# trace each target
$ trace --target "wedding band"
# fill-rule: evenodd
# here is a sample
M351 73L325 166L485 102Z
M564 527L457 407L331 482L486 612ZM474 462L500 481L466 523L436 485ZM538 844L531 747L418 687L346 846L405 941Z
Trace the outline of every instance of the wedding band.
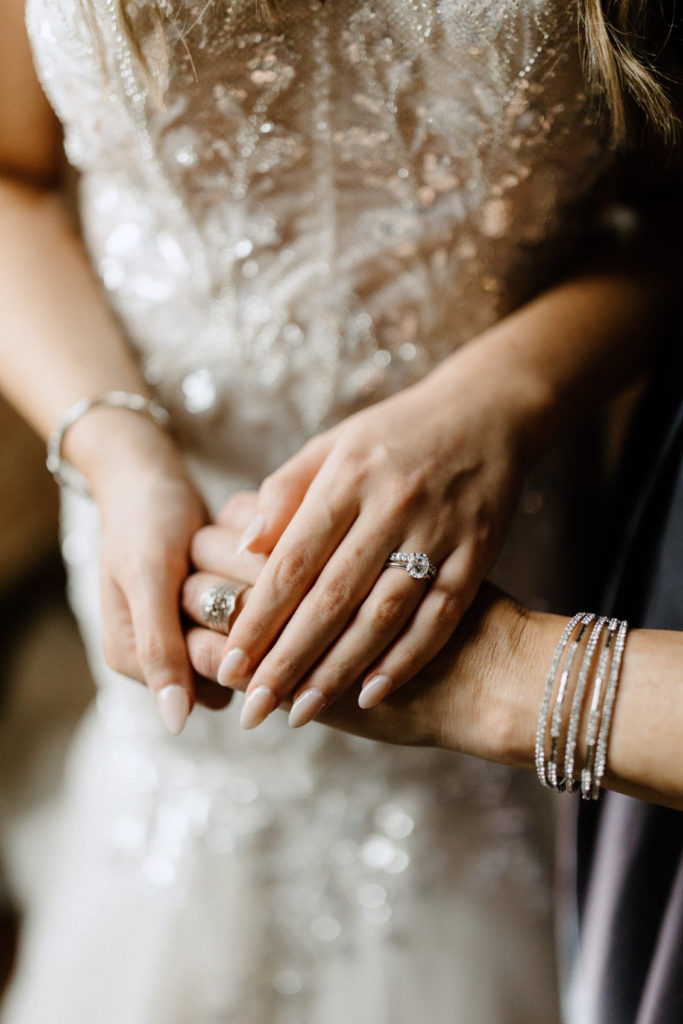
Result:
M436 576L438 571L437 567L432 563L427 554L420 552L394 552L386 559L385 568L399 568L404 570L414 579L420 580L425 579L433 580Z
M200 604L202 616L209 627L228 634L231 620L235 612L238 598L247 588L246 584L234 582L224 582L211 587L200 595Z

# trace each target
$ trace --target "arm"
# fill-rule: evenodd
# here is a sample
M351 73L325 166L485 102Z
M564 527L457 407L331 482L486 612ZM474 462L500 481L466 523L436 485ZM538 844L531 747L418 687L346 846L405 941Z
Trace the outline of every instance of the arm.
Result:
M126 340L109 311L82 245L59 194L61 155L58 128L33 73L20 0L7 3L0 46L0 378L4 393L44 438L77 400L117 388L146 395L148 390ZM205 521L204 507L189 482L181 456L170 437L147 418L124 410L97 407L67 431L64 454L85 475L102 515L102 595L107 659L114 668L150 684L166 722L176 730L194 699L194 681L180 627L178 595L188 564L187 551L192 533Z
M456 627L498 552L524 473L552 441L584 412L610 396L648 364L654 336L674 311L676 265L674 206L651 212L632 247L613 247L581 272L544 293L464 347L412 389L360 413L315 440L265 482L259 495L259 516L244 534L251 550L271 556L226 647L221 680L227 683L250 674L245 723L254 726L284 698L301 698L309 716L293 715L293 724L302 724L361 679L367 704L404 684L438 652ZM425 551L441 569L429 590L395 572L382 573L384 559L392 550Z
M457 631L440 653L414 680L371 710L359 709L355 692L348 692L319 716L324 724L361 736L396 744L433 746L535 771L534 754L538 713L548 671L559 638L567 620L561 616L531 612L491 585L485 583ZM611 731L607 771L602 785L625 794L683 809L683 691L680 667L683 660L683 632L636 629L629 632ZM263 569L265 558L245 552L236 555L239 531L226 524L225 519L241 524L247 504L240 495L233 503L223 522L200 530L193 542L192 556L200 571L187 579L183 592L184 609L198 623L202 623L201 593L224 577L255 583ZM207 678L217 679L225 638L199 625L188 632L188 646L195 669Z

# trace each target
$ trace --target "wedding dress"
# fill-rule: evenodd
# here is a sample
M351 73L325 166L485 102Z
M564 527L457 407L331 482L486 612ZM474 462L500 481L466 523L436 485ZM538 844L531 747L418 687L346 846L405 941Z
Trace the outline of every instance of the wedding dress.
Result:
M129 4L130 17L150 74L139 69L116 0L28 0L28 24L40 78L64 125L67 155L80 173L80 213L94 267L151 383L168 409L201 489L215 510L235 488L252 487L322 428L419 380L439 360L538 291L576 251L591 224L590 196L610 154L582 75L574 3L544 0L283 0L273 25L238 0L164 0L159 24L145 2ZM99 690L71 753L59 834L40 855L40 880L32 877L18 973L2 1019L8 1024L409 1024L532 1024L556 1020L543 797L532 778L441 752L384 748L310 725L294 734L277 714L252 734L240 731L236 705L219 714L197 708L179 739L164 734L148 691L110 671L101 656L97 584L98 517L90 501L67 492L63 505L63 548L70 589ZM567 467L549 471L526 493L497 577L530 602L553 599L552 583L564 575L559 507L566 504Z

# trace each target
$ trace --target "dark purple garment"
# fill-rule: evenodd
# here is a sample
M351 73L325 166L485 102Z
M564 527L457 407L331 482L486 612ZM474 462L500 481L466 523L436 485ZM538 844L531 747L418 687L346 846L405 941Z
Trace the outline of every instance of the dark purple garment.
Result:
M562 921L564 947L574 945L574 965L569 988L573 995L570 1024L683 1024L683 813L611 793L604 794L597 805L582 802L577 814L574 804L573 832L566 821L561 832L561 850L575 852L575 861L564 881L565 906L573 904L576 913ZM603 607L636 626L683 630L683 341L679 341L637 419L627 454L620 492L625 508L638 496L625 528L613 578Z

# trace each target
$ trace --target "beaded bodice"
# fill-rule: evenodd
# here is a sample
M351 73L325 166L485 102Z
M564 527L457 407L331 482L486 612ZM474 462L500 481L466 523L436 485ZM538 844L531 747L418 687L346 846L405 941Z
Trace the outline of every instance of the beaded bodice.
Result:
M28 0L28 21L40 75L65 125L68 156L81 172L83 223L96 268L151 381L170 406L188 446L233 466L237 477L253 480L280 462L315 430L420 378L437 361L537 290L576 238L576 205L586 198L601 166L601 133L585 93L578 51L575 4L538 0L287 0L272 26L259 19L248 0L166 0L163 26L151 21L146 3L127 5L150 75L146 78L120 22L118 0L89 0L96 28L84 15L88 0Z

